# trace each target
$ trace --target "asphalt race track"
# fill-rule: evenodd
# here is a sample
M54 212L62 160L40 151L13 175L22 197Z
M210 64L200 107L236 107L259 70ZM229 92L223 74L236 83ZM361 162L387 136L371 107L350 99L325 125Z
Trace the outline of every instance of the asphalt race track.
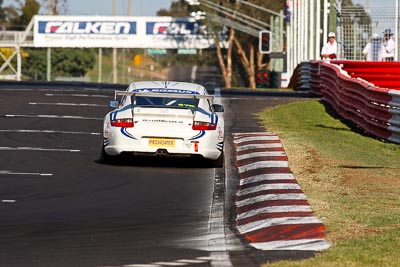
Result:
M102 140L101 133L103 115L109 110L107 102L114 97L112 88L77 86L9 85L2 83L0 92L0 266L169 266L176 264L183 266L253 266L279 259L298 259L312 256L312 252L269 252L254 250L236 236L230 207L238 182L233 149L233 133L263 131L253 114L269 106L300 100L305 96L300 94L257 93L222 91L220 101L224 105L226 122L225 169L213 169L200 162L192 162L182 159L138 159L128 158L115 165L98 164Z

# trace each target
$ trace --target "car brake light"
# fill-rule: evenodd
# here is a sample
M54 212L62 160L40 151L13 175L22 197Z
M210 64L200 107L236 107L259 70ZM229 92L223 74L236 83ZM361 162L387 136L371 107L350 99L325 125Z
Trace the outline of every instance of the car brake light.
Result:
M215 130L217 125L213 123L207 122L198 121L194 121L193 124L192 129L195 130Z
M126 118L122 119L119 119L111 120L111 126L116 127L134 127L134 123L132 118Z

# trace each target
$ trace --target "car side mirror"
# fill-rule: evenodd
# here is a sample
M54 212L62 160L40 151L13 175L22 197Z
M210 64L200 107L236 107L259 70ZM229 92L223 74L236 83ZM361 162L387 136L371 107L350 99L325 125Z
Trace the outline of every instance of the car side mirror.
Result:
M109 107L112 108L118 108L120 104L120 101L118 100L111 100L109 103Z
M218 104L214 104L212 105L214 112L224 112L224 107L222 105Z

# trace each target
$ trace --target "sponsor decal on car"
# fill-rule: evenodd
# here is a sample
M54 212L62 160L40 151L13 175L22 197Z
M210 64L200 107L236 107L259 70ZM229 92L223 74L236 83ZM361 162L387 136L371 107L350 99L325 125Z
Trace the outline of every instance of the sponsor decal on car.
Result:
M189 90L177 89L159 88L146 88L144 89L137 89L133 91L136 92L147 92L164 93L169 93L186 94L200 94L197 92Z
M158 119L143 119L143 122L146 123L159 123L176 124L181 124L185 123L183 121L175 120Z

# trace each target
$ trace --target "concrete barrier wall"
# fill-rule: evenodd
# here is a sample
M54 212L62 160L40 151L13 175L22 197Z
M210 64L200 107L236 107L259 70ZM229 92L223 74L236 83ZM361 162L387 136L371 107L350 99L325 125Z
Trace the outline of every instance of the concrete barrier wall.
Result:
M377 138L391 142L400 143L400 62L377 62L357 61L333 60L329 62L317 61L303 62L297 66L288 85L295 90L308 90L321 97L322 100L332 106L339 115Z

